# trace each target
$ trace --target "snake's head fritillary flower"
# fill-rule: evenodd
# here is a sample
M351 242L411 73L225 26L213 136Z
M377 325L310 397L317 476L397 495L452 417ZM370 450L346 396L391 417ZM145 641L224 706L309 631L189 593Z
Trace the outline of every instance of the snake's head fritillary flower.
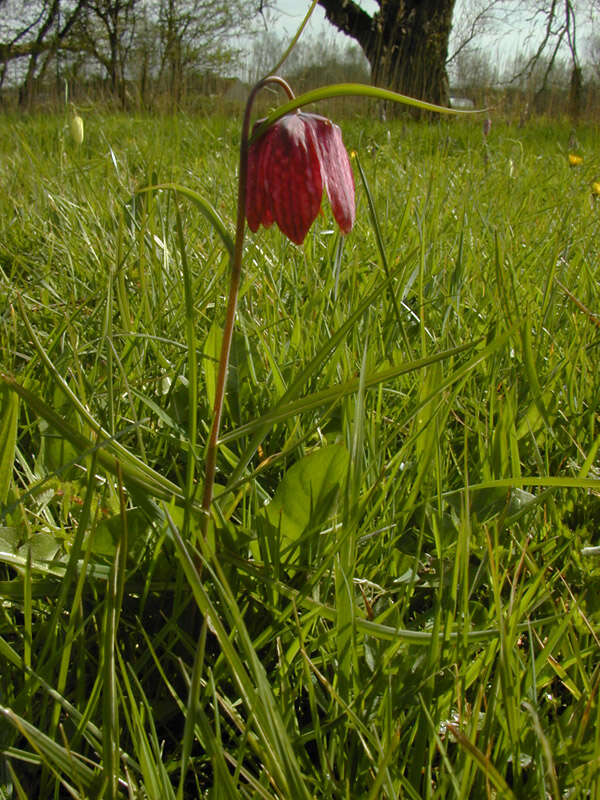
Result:
M569 153L568 157L568 161L570 166L577 166L582 164L583 162L583 157L580 156L575 154Z
M483 134L485 138L487 138L491 130L492 124L492 120L488 117L484 120L483 125Z
M267 228L275 221L281 230L293 243L302 244L310 227L319 213L324 188L328 196L334 217L343 234L349 233L355 221L355 194L354 179L347 152L344 146L340 128L329 120L319 115L300 112L286 115L273 124L262 137L251 144L248 155L248 173L246 197L246 216L250 229L255 233L261 224Z

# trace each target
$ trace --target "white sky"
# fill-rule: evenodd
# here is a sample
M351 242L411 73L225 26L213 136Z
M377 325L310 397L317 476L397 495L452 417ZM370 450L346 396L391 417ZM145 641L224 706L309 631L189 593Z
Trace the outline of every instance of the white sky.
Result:
M277 28L290 35L294 34L308 10L310 6L310 0L278 0L274 3L278 13ZM325 19L325 12L318 4L312 15L305 32L309 35L317 35L324 30L328 32L337 30ZM361 0L358 4L368 12L372 13L378 9L378 4L372 0ZM343 39L347 38L342 34L337 33Z

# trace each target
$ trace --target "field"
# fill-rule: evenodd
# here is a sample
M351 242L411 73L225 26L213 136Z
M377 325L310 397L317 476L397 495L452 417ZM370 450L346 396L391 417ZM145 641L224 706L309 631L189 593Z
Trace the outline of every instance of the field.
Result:
M233 236L240 122L236 115L156 118L94 113L84 113L85 139L78 148L63 115L0 118L0 798L8 798L498 798L600 798L600 484L599 465L600 199L592 191L600 175L599 129L583 124L569 150L570 125L540 120L519 128L498 118L484 141L480 117L424 123L353 116L338 120L353 161L358 209L354 231L340 237L327 202L302 247L293 246L275 227L247 235L218 461L216 499L207 537L201 536L203 471L228 287L228 237ZM204 197L223 221L223 236L207 218ZM584 160L571 167L570 151Z

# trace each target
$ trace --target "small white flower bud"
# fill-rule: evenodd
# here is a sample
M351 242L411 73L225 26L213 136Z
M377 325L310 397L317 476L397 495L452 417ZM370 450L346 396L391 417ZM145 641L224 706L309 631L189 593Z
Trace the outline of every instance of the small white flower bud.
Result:
M70 122L70 126L71 134L76 144L76 145L80 146L83 142L84 138L84 124L82 118L78 115L76 115L71 118Z

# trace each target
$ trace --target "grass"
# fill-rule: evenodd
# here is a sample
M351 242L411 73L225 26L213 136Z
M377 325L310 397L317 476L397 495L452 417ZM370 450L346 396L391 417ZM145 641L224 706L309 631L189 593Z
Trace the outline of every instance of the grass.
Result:
M574 169L567 163L568 126L541 120L521 130L497 120L484 146L479 120L381 124L360 118L341 121L346 145L354 151L359 216L353 233L340 239L327 208L299 249L274 229L248 238L219 458L215 515L207 542L199 537L203 451L209 428L230 258L223 238L233 230L239 121L229 118L89 116L83 146L75 148L62 117L1 118L0 171L0 596L0 797L9 798L398 798L600 798L598 536L600 519L598 322L599 206L589 188L600 175L596 128L577 130L584 162ZM207 198L223 222L222 237L192 194ZM160 182L187 189L135 192Z

